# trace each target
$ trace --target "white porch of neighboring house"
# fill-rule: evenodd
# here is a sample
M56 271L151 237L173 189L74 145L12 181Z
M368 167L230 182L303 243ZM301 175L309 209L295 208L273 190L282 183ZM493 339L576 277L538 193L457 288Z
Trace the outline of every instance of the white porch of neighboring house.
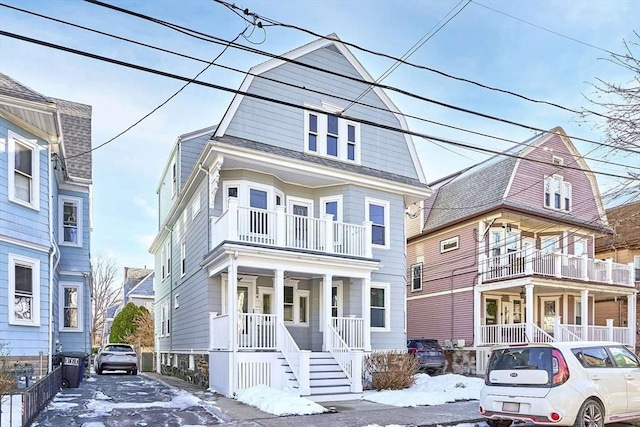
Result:
M210 313L210 341L209 346L210 388L231 397L239 390L262 384L281 389L289 389L316 401L358 398L362 391L362 370L364 353L371 350L371 312L370 307L371 273L379 267L375 260L312 252L273 247L267 242L259 244L242 240L239 232L235 242L225 239L205 261L216 293L219 285L222 311ZM301 344L293 337L301 330L306 334L321 337L321 342ZM305 300L291 300L292 287L302 280L312 289L295 292ZM338 284L342 292L349 295L349 303L338 309L335 301ZM287 233L275 233L276 242L289 238ZM335 240L330 234L324 241L330 250ZM234 204L230 203L226 216L234 218ZM304 329L289 320L305 321ZM315 230L325 231L335 229L324 222L328 227L320 227ZM362 248L365 253L372 249L362 241ZM229 227L229 235L240 228ZM281 211L278 218L287 222ZM262 224L259 214L254 219Z

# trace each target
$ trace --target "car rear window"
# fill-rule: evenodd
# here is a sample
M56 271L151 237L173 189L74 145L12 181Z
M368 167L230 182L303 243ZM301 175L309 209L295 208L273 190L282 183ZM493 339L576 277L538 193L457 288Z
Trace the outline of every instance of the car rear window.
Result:
M536 371L545 370L548 374L547 378L552 378L554 371L554 363L552 353L552 348L546 347L519 347L515 348L506 348L493 351L487 367L487 382L497 386L498 383L491 382L491 371L528 370ZM514 382L509 381L509 386L524 386L531 387L533 383L519 384L514 380ZM550 386L550 382L547 383L538 385Z
M104 351L119 352L133 352L133 348L131 346L119 345L112 345L110 346L106 346L104 350Z

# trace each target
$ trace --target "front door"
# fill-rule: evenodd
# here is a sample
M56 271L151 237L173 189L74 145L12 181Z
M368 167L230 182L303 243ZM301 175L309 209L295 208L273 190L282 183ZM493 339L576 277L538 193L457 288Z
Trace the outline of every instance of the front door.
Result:
M288 212L293 215L288 216L287 233L289 246L304 249L314 249L313 244L313 236L310 218L312 216L313 208L312 202L307 200L290 198L289 201Z
M542 312L541 321L542 329L549 334L554 334L554 317L557 315L559 303L559 298L541 298L541 308Z

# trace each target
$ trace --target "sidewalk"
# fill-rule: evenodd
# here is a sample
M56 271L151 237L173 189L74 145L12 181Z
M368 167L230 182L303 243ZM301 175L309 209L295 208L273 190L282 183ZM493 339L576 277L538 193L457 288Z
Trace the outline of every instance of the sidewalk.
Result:
M170 386L186 391L209 403L215 415L224 420L226 424L237 426L246 426L281 427L290 426L321 427L360 427L377 425L381 426L392 425L426 426L449 425L482 422L483 418L478 415L478 401L457 402L442 405L411 407L406 408L386 405L362 400L358 400L335 402L321 402L322 406L335 412L314 415L277 417L235 400L208 391L182 380L173 377L163 376L152 372L144 374Z

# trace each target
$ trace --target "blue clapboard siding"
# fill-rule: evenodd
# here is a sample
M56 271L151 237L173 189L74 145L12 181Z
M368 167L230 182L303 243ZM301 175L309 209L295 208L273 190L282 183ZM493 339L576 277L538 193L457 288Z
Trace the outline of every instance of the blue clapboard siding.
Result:
M180 143L180 147L179 151L180 155L179 163L180 177L179 188L182 190L193 168L197 167L196 163L205 145L213 134L213 131L195 137L183 138Z
M225 134L257 141L297 151L304 151L304 115L303 110L251 98L245 96ZM417 177L406 141L401 133L370 126L361 125L361 150L362 165L404 176ZM266 77L349 99L356 98L369 86L290 63L286 63L262 74ZM301 105L308 104L319 108L323 101L345 108L350 102L327 96L311 93L304 90L256 77L252 82L248 92ZM311 64L344 74L360 77L344 56L326 48L321 48L298 59L299 61ZM356 118L360 118L396 128L400 128L400 123L393 113L354 104L346 114ZM386 108L382 101L373 90L361 99L361 103L377 107Z
M61 256L60 263L60 269L63 271L72 271L80 273L90 272L91 267L89 258L90 250L90 221L89 194L75 191L59 190L59 196L70 196L78 198L82 200L82 234L81 239L82 243L82 247L68 246L61 244L59 246ZM59 231L59 226L60 201L54 209L55 225L53 230ZM59 235L58 242L63 241Z
M174 159L177 163L177 156L176 154L177 150L172 151L171 159L168 164L168 166L162 178L158 193L159 207L159 224L163 224L166 219L168 214L176 199L172 192L172 166Z

